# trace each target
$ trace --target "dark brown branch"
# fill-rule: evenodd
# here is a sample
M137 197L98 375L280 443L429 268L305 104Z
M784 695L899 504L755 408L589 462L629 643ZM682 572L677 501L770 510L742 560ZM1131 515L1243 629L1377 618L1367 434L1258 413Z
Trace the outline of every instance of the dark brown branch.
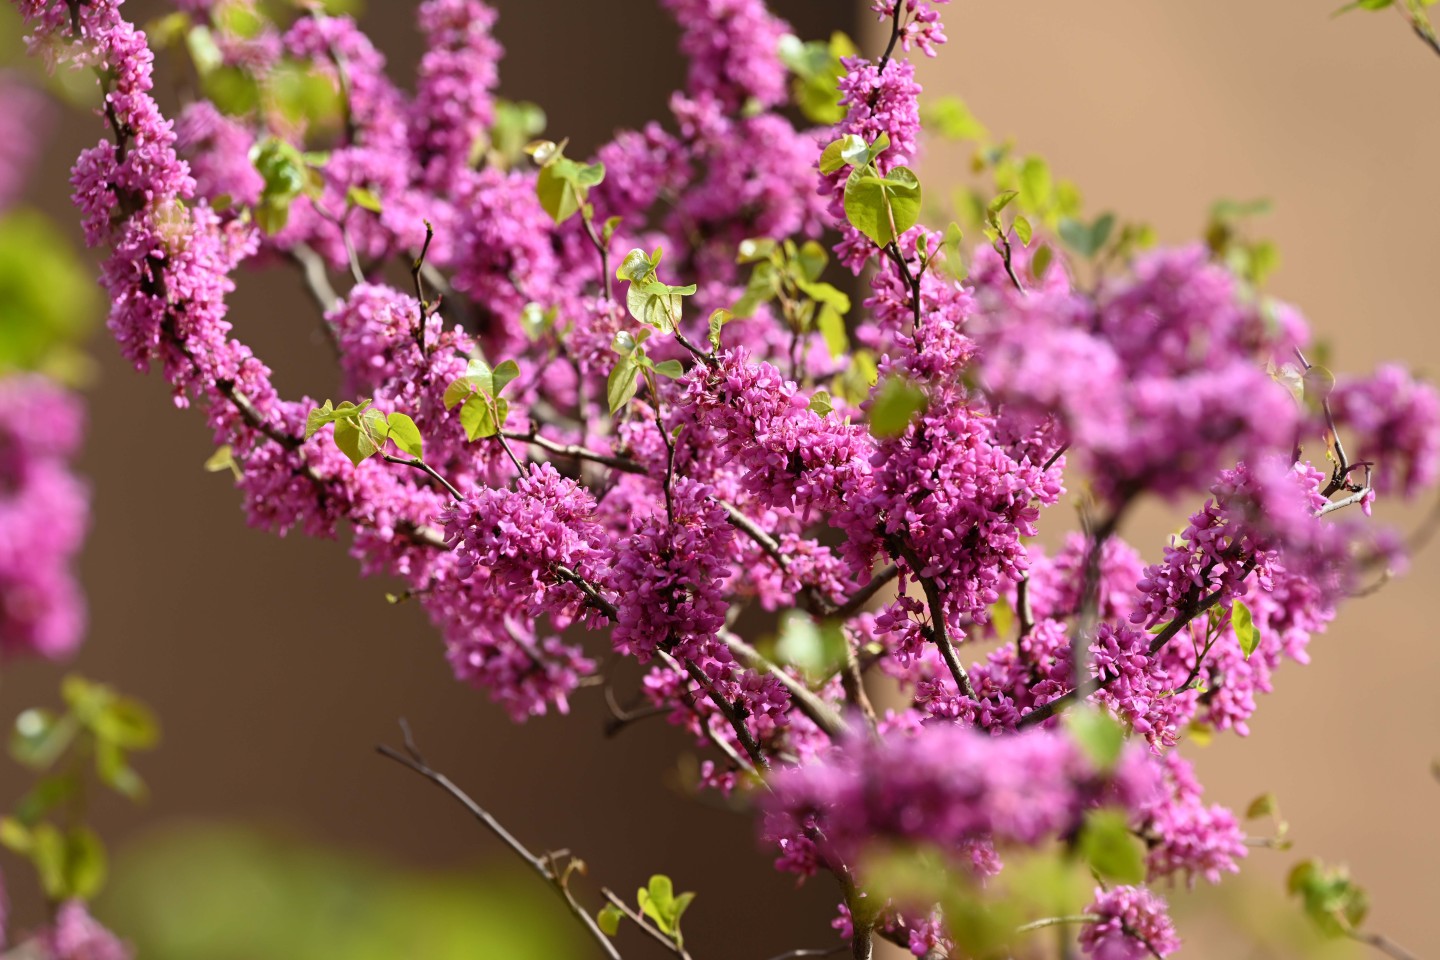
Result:
M618 610L614 604L604 598L595 587L574 571L567 567L557 565L553 570L559 579L576 585L586 597L591 606L613 621L618 619Z
M729 723L743 749L757 769L769 770L771 764L745 722L745 718L735 704L731 704L717 691L703 671L691 661L682 661L668 654L661 652L664 658L671 666L684 672L704 690L709 698ZM704 720L702 716L701 721L703 726Z
M892 563L872 575L871 579L853 595L833 611L832 616L838 619L845 620L853 616L881 590L895 579L899 572L898 566Z
M288 449L297 449L304 443L303 439L287 434L271 423L258 411L246 396L237 390L233 381L225 380L217 380L215 384L217 391L228 399L247 423L273 441Z
M557 456L597 463L624 472L640 475L648 474L647 468L638 462L627 458L601 453L578 445L562 444L542 436L535 429L527 432L511 431L502 431L503 437L534 445Z
M910 568L911 573L921 585L926 597L931 619L930 639L935 643L960 692L972 700L979 700L975 690L948 637L943 600L932 578L921 575L924 564L915 552L897 536L891 535L885 538L891 550L899 555Z
M396 456L382 450L378 453L382 459L389 463L415 468L425 473L442 485L450 494L456 502L464 500L464 496L446 479L430 465L422 460Z

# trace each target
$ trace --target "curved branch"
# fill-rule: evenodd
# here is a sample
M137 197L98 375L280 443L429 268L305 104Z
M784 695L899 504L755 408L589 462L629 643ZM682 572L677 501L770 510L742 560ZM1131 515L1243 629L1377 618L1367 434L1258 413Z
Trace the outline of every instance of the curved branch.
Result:
M564 873L553 869L551 860L536 856L492 815L445 775L429 766L414 744L408 724L401 720L404 739L404 753L383 745L377 746L377 752L429 780L467 809L472 816L501 841L532 870L538 874L561 898L571 913L587 931L610 960L624 960L610 939L601 931L595 919L574 898L568 890Z

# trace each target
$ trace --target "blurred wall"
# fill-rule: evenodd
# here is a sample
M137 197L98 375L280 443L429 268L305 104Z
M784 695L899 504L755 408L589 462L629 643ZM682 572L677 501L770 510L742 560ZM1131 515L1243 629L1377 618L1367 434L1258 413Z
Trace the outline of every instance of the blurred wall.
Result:
M127 370L103 334L95 346L102 363L85 466L96 487L94 531L83 562L94 628L76 669L146 697L168 722L163 750L143 762L155 799L138 812L107 804L100 825L118 843L170 818L260 817L341 844L388 853L420 865L452 865L501 858L504 852L432 788L372 755L373 743L396 740L395 717L409 717L425 750L535 848L570 847L589 862L593 877L626 891L657 870L700 892L686 927L706 955L763 958L793 947L828 944L833 890L821 880L797 894L756 846L750 820L663 789L687 743L660 725L640 725L607 742L598 697L577 696L575 716L514 726L481 695L455 684L417 609L385 604L386 583L357 581L343 545L247 530L227 478L201 472L211 444L199 416L173 410L163 381ZM1084 187L1091 206L1151 220L1167 242L1193 237L1212 198L1270 196L1277 207L1266 228L1286 254L1273 288L1298 302L1335 347L1337 366L1361 370L1389 356L1434 369L1436 337L1425 297L1440 234L1435 173L1440 141L1432 113L1440 66L1388 15L1328 20L1329 6L1289 0L1026 5L974 0L945 8L952 43L921 74L928 88L962 94L996 133L1011 135ZM1440 661L1424 604L1440 566L1432 550L1407 580L1350 607L1337 628L1314 645L1315 665L1282 671L1278 692L1263 702L1250 739L1225 738L1195 754L1215 799L1241 806L1262 790L1277 790L1299 846L1292 855L1256 851L1249 867L1274 881L1301 852L1348 860L1375 895L1374 923L1421 953L1440 953L1440 932L1430 912L1440 893L1440 790L1426 769L1440 749L1440 708L1430 686ZM669 23L648 1L499 0L503 94L545 104L553 132L591 147L613 129L659 116L681 75ZM275 369L281 391L325 395L336 383L308 301L286 277L241 288L233 313L240 332ZM68 225L65 178L74 153L100 135L95 124L71 122L54 143L36 189ZM403 78L419 55L407 2L372 0L367 18ZM52 698L61 669L30 664L6 673L0 715ZM848 3L795 0L780 5L806 37L853 25ZM927 190L937 190L964 155L940 148L921 169ZM1168 518L1128 532L1148 552L1173 525ZM21 786L0 782L4 802Z

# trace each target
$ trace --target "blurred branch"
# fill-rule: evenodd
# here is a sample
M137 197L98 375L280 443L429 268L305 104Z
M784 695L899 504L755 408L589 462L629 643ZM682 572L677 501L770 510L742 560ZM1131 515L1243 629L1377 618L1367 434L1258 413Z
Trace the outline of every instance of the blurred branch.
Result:
M1388 938L1380 934L1364 931L1350 930L1347 934L1351 940L1367 945L1396 960L1418 960L1418 957Z
M623 960L613 943L600 929L595 919L573 897L567 885L568 871L558 871L553 865L553 859L537 857L495 818L445 775L430 767L414 743L408 723L402 719L400 725L404 739L404 752L382 745L376 747L379 753L429 780L457 801L556 891L571 913L580 922L610 960Z

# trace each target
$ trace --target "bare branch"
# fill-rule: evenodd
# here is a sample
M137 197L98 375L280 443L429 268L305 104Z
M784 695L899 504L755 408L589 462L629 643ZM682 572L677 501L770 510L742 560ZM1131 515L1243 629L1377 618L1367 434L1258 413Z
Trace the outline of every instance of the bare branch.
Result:
M611 940L600 929L594 918L574 900L567 888L564 874L554 869L551 861L535 855L494 817L445 775L430 767L416 747L408 726L401 721L405 747L403 752L383 745L376 747L379 753L429 780L466 808L469 813L502 842L553 889L610 960L623 959Z
M502 431L503 437L534 445L550 453L567 458L594 462L624 472L641 475L648 474L647 468L638 462L627 458L597 452L578 445L562 444L542 436L535 429L527 432L511 431Z

